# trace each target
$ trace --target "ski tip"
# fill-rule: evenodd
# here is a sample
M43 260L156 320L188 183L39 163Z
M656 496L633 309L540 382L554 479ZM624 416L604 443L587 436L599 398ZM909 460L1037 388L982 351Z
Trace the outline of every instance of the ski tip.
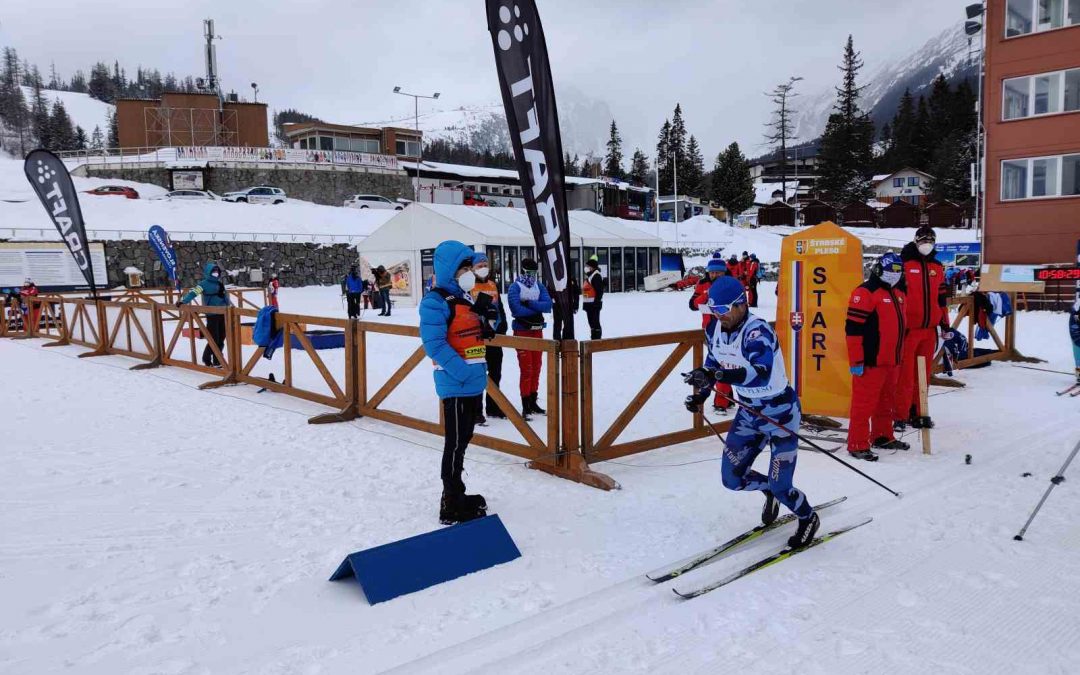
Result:
M1012 538L1016 541L1023 541L1023 537L1021 535L1017 534Z

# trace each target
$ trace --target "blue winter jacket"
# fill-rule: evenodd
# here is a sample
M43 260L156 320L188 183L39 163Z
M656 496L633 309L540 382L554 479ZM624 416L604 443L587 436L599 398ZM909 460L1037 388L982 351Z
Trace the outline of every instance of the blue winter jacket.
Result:
M348 274L345 278L345 286L348 293L361 293L364 289L364 281L363 277L359 275L355 276Z
M438 366L434 371L434 379L437 396L441 399L481 395L486 388L487 376L485 363L468 364L447 341L448 326L451 318L451 309L445 298L434 290L426 293L419 306L420 332L425 352ZM471 296L460 288L455 279L456 273L462 263L472 258L474 252L462 243L455 241L445 241L436 248L434 254L435 287L442 289L454 297L471 303Z
M1071 313L1069 323L1069 332L1073 343L1074 357L1077 367L1080 367L1080 307L1074 305L1074 311Z
M513 319L512 326L513 330L526 330L541 329L546 326L543 315L552 311L553 302L545 286L536 278L530 279L519 277L508 289L508 302ZM523 289L531 289L538 286L538 299L526 301L521 299Z
M223 281L219 278L214 278L211 274L214 269L220 269L214 262L205 264L203 279L194 287L187 292L181 299L181 304L188 304L201 295L205 306L223 307L231 304Z

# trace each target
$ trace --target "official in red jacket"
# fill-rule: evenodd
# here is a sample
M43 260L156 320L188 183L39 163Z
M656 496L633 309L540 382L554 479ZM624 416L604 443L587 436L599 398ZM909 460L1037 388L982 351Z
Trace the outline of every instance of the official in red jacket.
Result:
M847 449L853 457L876 462L878 457L871 448L908 450L909 445L895 439L892 426L893 395L897 385L902 358L906 325L904 292L898 288L903 276L903 265L899 255L890 252L883 255L875 265L868 280L852 292L847 313L846 330L849 363L853 381Z
M906 298L906 319L907 331L904 341L904 351L897 394L895 400L894 418L897 430L903 430L907 424L917 428L931 428L934 424L925 411L918 411L918 357L925 357L929 374L933 362L939 330L944 338L950 331L947 304L948 291L943 264L937 261L934 250L936 236L932 228L923 226L917 230L914 241L907 244L901 251L904 270L903 288Z
M748 301L750 307L758 307L758 293L757 289L758 283L758 274L760 267L760 263L754 254L744 254L744 259L742 262L744 281L744 285L747 289Z
M720 277L729 275L728 267L719 251L709 260L706 269L706 276L695 287L689 302L689 306L692 311L700 312L702 306L708 306L709 292L713 281ZM732 396L732 389L730 384L718 382L714 385L715 394L713 404L714 412L725 412L731 410L734 405L727 397ZM707 328L710 322L716 320L711 313L702 313L702 329Z

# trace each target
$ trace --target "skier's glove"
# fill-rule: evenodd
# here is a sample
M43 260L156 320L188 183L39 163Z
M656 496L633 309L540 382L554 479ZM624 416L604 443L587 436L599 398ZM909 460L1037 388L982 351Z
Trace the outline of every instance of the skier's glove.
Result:
M864 367L863 363L858 365L850 366L850 373L855 376L860 377L864 375Z
M702 403L707 400L711 392L708 388L702 391L686 397L684 404L688 411L695 413L700 412Z
M699 389L705 389L711 387L717 380L715 372L710 369L702 367L703 368L697 368L689 372L684 374L684 382L693 386Z

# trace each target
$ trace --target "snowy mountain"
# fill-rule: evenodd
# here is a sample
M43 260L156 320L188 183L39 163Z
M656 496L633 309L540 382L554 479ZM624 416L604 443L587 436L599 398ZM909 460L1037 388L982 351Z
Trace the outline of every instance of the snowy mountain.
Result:
M440 139L465 142L477 151L510 150L510 138L501 101L481 104L421 111L419 115L419 126L428 140ZM572 154L601 156L613 115L607 103L593 98L573 87L565 87L558 91L558 107L564 150ZM363 122L370 126L399 126L411 128L416 124L412 115Z
M943 31L907 57L883 63L863 75L862 81L865 85L861 102L862 108L871 110L871 116L878 127L886 121L891 120L905 88L909 88L916 97L926 89L939 74L944 74L950 81L975 75L978 63L969 55L972 49L960 23ZM796 139L810 139L818 137L823 131L836 99L835 90L831 87L817 93L800 97L796 103L799 112L796 124Z
M116 106L92 98L87 94L64 91L50 90L42 90L42 94L51 106L54 101L60 100L63 104L74 125L82 127L89 138L96 126L100 127L102 134L107 136L108 130L107 114ZM27 86L22 86L23 94L28 104L32 101L33 89Z

